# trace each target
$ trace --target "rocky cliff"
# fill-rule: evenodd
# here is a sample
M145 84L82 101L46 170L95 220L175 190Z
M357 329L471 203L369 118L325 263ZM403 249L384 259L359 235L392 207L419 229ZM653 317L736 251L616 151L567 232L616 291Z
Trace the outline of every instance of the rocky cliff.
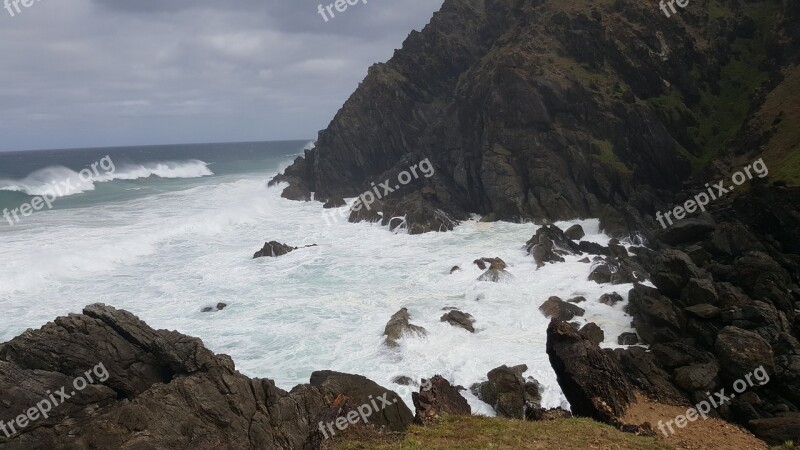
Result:
M315 147L272 181L289 183L282 195L294 200L325 199L356 196L428 157L437 171L433 178L419 179L375 203L385 219L405 214L411 233L447 229L470 213L479 213L491 220L551 220L600 216L607 231L618 234L652 225L651 215L690 175L711 168L723 170L714 160L748 156L753 150L768 155L768 164L782 165L782 179L798 181L799 161L792 151L800 141L796 108L780 100L781 93L796 92L797 76L795 69L799 16L797 2L732 0L690 5L667 18L654 3L627 0L599 1L447 0L422 32L413 32L388 63L371 66L365 79L319 137ZM353 213L351 220L377 220L377 215Z

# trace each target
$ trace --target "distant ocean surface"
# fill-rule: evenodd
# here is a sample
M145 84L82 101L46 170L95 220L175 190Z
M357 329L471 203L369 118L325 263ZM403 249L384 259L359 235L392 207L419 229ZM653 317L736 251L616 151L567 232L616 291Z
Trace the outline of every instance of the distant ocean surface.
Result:
M172 329L201 338L212 351L229 354L245 375L274 379L284 390L308 381L311 371L328 369L361 374L399 392L410 406L410 391L391 382L395 376L428 377L439 374L464 387L485 380L486 372L500 365L528 364L528 373L544 385L543 405L549 407L566 405L545 352L545 330L549 322L537 309L550 296L585 296L586 315L577 322L593 321L605 330L606 346L614 347L619 333L632 330L622 302L612 307L596 302L602 294L616 290L625 298L631 285L609 286L587 281L591 265L578 262L579 256L538 270L523 245L538 228L532 224L466 222L452 232L414 236L392 232L378 224L329 223L319 202L291 202L280 197L281 187L268 188L266 183L310 145L307 141L82 149L0 153L0 210L18 208L48 187L109 155L117 170L67 196L56 199L52 210L37 211L13 226L0 217L0 298L4 320L0 322L0 342L97 301L129 310L156 328ZM406 337L397 350L382 346L382 332L390 316L403 306L409 309L413 323L427 328L427 337ZM515 279L506 285L475 281L482 272L471 262L478 257L503 257ZM457 307L477 318L475 335L439 321L445 307ZM296 246L319 244L278 258L250 259L270 239ZM596 219L556 224L563 227L580 222L588 236L584 239L607 245L609 237L599 232ZM492 415L490 408L465 391L474 411ZM203 314L200 309L222 302L230 305L223 311ZM464 270L449 274L455 264Z

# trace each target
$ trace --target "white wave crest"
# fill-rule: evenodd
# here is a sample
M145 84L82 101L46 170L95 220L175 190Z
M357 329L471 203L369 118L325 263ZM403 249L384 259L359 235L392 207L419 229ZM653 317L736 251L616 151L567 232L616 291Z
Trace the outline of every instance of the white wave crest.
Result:
M156 162L132 165L124 165L109 173L98 167L99 174L95 175L91 169L86 169L91 173L91 177L88 181L84 181L78 172L63 166L52 166L37 170L18 180L0 179L0 191L12 191L21 192L31 196L52 195L56 197L63 197L95 190L95 183L109 182L115 180L134 180L152 177L165 178L196 178L215 175L208 167L208 163L198 160Z

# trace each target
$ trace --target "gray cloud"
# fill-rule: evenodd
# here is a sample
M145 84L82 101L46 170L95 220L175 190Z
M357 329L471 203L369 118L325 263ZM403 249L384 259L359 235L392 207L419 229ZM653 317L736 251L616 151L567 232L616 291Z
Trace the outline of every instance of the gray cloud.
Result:
M358 3L327 23L317 12L317 0L168 0L42 0L13 17L0 9L0 78L6 82L0 85L0 150L191 142L309 138L326 125L364 76L370 64L388 59L411 30L423 27L443 0L371 0L366 4Z

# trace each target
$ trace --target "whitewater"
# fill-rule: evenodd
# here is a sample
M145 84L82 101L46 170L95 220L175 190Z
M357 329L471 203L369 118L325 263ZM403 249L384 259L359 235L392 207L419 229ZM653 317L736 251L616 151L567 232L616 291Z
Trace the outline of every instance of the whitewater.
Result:
M533 224L464 222L452 232L417 235L391 232L378 224L327 223L321 204L289 201L280 197L282 186L267 188L267 182L280 168L247 173L219 174L199 159L175 165L153 163L118 168L116 178L102 181L115 184L128 177L144 184L171 175L191 184L88 206L38 212L14 229L0 228L0 297L6 319L0 325L0 341L8 340L30 328L37 328L58 316L80 311L85 305L100 302L131 311L155 328L173 329L200 338L212 351L231 355L239 370L248 376L269 378L285 389L307 382L312 371L327 369L360 374L399 392L410 407L410 389L393 383L395 377L425 378L438 374L463 387L485 380L488 371L501 365L527 364L528 372L544 386L543 407L567 406L545 352L547 319L537 309L549 296L588 298L581 306L587 313L577 323L596 322L605 332L605 347L615 347L618 334L632 330L622 302L612 307L596 301L603 294L616 291L625 298L632 285L599 285L586 279L592 267L571 256L537 270L533 258L525 253L524 244L538 228ZM427 328L427 336L406 337L395 350L384 347L382 332L391 315L406 306L414 324ZM482 272L472 261L481 257L501 257L514 279L503 284L476 281ZM272 239L295 246L318 244L278 258L252 259L252 254ZM476 317L475 334L439 321L445 307L455 307ZM597 220L556 223L563 229L573 224L583 225L587 240L606 245L610 237L599 232ZM34 172L29 179L6 180L5 190L26 185L32 194L48 177ZM464 395L477 413L492 415L492 409L465 390ZM229 305L222 311L202 314L201 309L221 302ZM463 269L450 275L453 265ZM292 158L282 158L284 168Z

